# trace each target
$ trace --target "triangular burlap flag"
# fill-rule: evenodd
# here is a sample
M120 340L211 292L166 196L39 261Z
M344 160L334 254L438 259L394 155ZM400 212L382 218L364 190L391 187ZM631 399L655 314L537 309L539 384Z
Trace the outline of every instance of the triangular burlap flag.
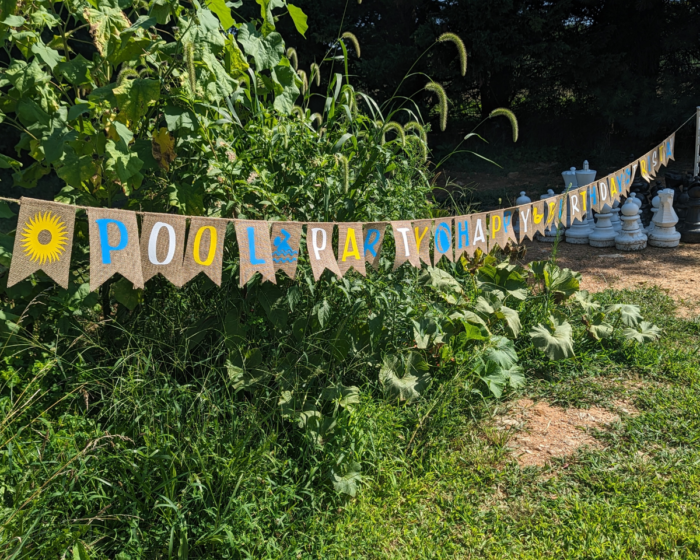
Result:
M135 288L144 288L140 254L138 226L135 212L111 209L95 208L87 209L88 216L90 247L90 290L94 291L117 272L131 282Z
M40 269L66 290L69 284L69 273L75 218L75 207L67 205L22 197L7 285L9 288Z
M609 189L608 181L607 177L597 181L597 206L593 210L600 211L606 203L612 208L612 202Z
M516 232L515 227L514 227L517 220L518 219L517 208L508 208L503 211L503 226L506 245L510 240L516 245L519 243Z
M384 222L379 222L375 223L366 223L363 227L364 238L365 260L368 263L376 270L378 269L381 250L383 243L387 224Z
M547 213L547 203L546 199L542 199L532 204L532 213L533 235L538 232L541 236L545 234L547 227L546 223Z
M571 224L575 219L582 220L587 208L586 200L587 196L587 189L576 189L569 192L568 195Z
M319 280L324 270L328 269L339 277L343 276L341 275L333 250L333 236L335 224L326 222L307 223L307 248L312 269L315 280Z
M227 230L228 220L199 217L192 217L190 221L189 231L182 269L182 281L183 285L191 280L201 272L210 278L216 285L221 286L224 243Z
M650 153L651 155L651 167L653 171L654 178L658 172L663 164L663 155L662 151L664 146L662 143Z
M526 239L533 240L535 231L533 221L533 204L530 203L523 205L517 207L518 218L519 236L518 243L522 243Z
M366 276L364 248L363 229L362 224L358 222L352 223L338 223L338 230L339 234L338 243L338 267L340 271L340 277L344 276L352 267L363 276Z
M433 220L431 219L412 221L413 232L419 256L421 261L431 267L430 250L431 233Z
M275 271L279 270L283 272L293 279L295 278L300 252L301 237L303 232L303 224L299 222L273 222L272 225L271 237L273 266Z
M435 223L433 233L434 241L433 266L437 265L441 258L445 257L449 261L454 262L452 236L452 218L441 218L435 220Z
M639 168L640 175L645 181L650 182L652 178L651 174L650 165L650 161L649 154L648 154L638 160Z
M667 165L669 160L675 160L675 156L674 152L675 146L675 137L676 133L675 132L667 138L665 142L665 149L664 151L666 159L664 164Z
M391 221L391 225L395 243L395 258L393 270L395 270L405 262L407 261L413 266L417 268L421 268L420 258L418 252L411 221Z
M598 186L597 182L594 182L589 185L587 189L588 203L591 210L595 211L599 211L599 205Z
M471 216L471 221L473 228L472 243L473 249L472 256L476 249L480 249L483 253L488 253L488 215L485 213L479 213Z
M505 248L507 239L504 232L503 221L503 210L495 210L488 213L489 218L489 241L488 245L490 250L497 245L499 248Z
M459 260L462 254L466 253L468 257L472 257L474 253L474 248L471 241L472 235L472 230L471 215L465 215L454 218L454 255L455 261Z
M176 286L180 288L183 284L183 262L186 226L186 216L148 213L144 215L142 223L140 246L143 281L146 282L159 273Z
M240 255L240 275L239 284L242 288L256 272L260 273L264 279L276 285L275 269L273 265L270 239L269 224L265 221L241 220L234 220L236 234Z
M565 225L567 213L566 202L568 194L562 194L549 198L545 199L547 206L547 217L546 222L547 228L551 228L553 226Z
M557 198L558 211L557 220L557 226L564 225L568 228L571 224L567 223L568 209L568 197L565 195L559 195Z
M622 195L620 186L614 174L611 174L604 179L607 181L608 187L608 194L612 202L617 200L619 201Z
M630 187L635 178L639 167L638 162L633 162L632 164L628 165L628 169L630 170L628 183L629 183Z

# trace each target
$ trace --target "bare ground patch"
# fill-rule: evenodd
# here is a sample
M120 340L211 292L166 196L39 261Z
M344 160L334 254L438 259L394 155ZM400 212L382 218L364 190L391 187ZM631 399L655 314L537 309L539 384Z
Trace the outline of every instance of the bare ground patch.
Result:
M569 456L583 446L602 449L602 444L591 435L592 429L601 429L621 419L619 415L606 409L594 406L587 409L568 409L552 406L542 401L536 403L529 399L521 399L513 404L508 412L497 419L496 426L500 431L507 430L512 433L508 445L520 466L543 466L552 458ZM621 414L634 415L639 412L631 403L624 401L615 401L615 407Z

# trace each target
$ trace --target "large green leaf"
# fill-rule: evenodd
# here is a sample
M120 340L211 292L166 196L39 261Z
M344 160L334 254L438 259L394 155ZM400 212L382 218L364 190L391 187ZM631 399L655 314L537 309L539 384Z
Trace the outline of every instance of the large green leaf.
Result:
M284 53L284 43L280 34L276 32L272 32L265 37L255 29L254 23L248 23L240 27L237 39L240 44L248 55L252 56L257 70L273 69L279 63Z
M67 62L61 62L57 64L57 71L65 77L67 81L74 85L78 86L91 83L92 78L91 77L90 70L92 67L92 63L79 54Z
M127 79L119 86L114 88L113 92L116 98L120 113L133 122L137 122L147 113L149 106L155 103L160 97L160 81L146 78L137 78L132 80Z
M297 30L301 35L305 37L305 34L308 29L307 16L302 9L292 4L287 4L287 8Z
M288 305L285 297L285 291L278 286L268 283L264 283L259 289L257 296L258 301L264 309L267 316L270 321L278 330L282 330L286 329L289 313Z
M489 346L483 354L485 362L492 362L505 369L511 368L517 363L518 359L517 353L513 341L501 336L495 336L491 338Z
M206 0L206 4L209 9L216 14L219 19L224 30L227 30L234 26L235 21L231 15L231 9L226 4L225 0Z
M32 52L53 70L57 65L61 62L62 58L58 51L47 46L41 43L37 43L32 46Z
M590 319L584 317L584 322L586 325L587 331L593 339L598 340L609 338L613 333L614 329L612 325L607 322L606 315L603 313L599 312L592 315Z
M139 172L144 162L138 158L137 154L125 150L120 146L109 139L106 145L106 151L109 156L106 161L106 168L110 171L114 172L123 183L130 181Z
M100 9L86 8L83 12L83 16L89 24L90 28L90 32L94 43L100 54L104 57L109 57L114 51L118 45L121 31L130 27L130 23L126 16L120 9L109 7L104 3L98 4Z
M543 352L552 360L559 360L569 358L574 356L573 342L572 337L572 326L566 321L551 315L549 324L539 324L529 333L534 345Z
M334 472L332 474L333 485L335 490L340 493L346 494L352 497L355 497L357 490L357 486L361 481L361 468L359 464L353 461L345 470L344 474L340 475Z
M421 392L427 385L430 379L428 374L429 366L417 352L409 352L403 355L388 355L384 357L379 376L380 381L388 393L402 401L406 400L410 402L418 398Z
M621 322L628 327L635 327L642 319L639 306L628 304L614 304L606 307L606 313L611 314L619 314Z
M292 68L287 65L278 65L273 70L273 80L282 87L281 93L275 95L274 108L278 111L284 114L289 114L292 110L295 102L299 96L300 91L296 83L298 77Z
M340 406L345 407L355 404L359 404L360 400L360 392L358 387L354 386L349 386L349 387L339 384L325 388L322 392L322 398L325 400L337 402Z
M513 297L519 300L525 300L528 294L526 278L521 272L521 268L515 265L511 265L506 262L495 265L487 264L479 268L477 272L477 284L481 290L488 291L498 290L505 294Z
M131 281L130 281L125 278L122 278L112 285L111 294L117 302L123 305L132 312L139 304L143 303L143 290L134 287Z
M0 201L0 219L7 219L11 218L15 216L15 214L10 208L8 204L8 203Z
M652 342L659 339L661 335L661 330L656 326L646 321L641 322L633 328L629 327L624 329L623 334L624 337L629 340L633 340L643 344L648 342Z
M91 155L78 156L73 149L67 149L61 161L61 166L56 169L57 175L69 185L78 188L97 173L97 163Z
M432 318L426 317L422 317L419 321L413 320L412 321L414 328L414 336L417 348L422 349L428 348L430 341L435 335L437 331L437 324Z

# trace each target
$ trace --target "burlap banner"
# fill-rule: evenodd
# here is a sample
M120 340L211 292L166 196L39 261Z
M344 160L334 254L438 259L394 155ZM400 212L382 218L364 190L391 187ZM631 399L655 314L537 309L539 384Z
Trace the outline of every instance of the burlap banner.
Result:
M363 276L366 276L363 233L362 223L356 222L354 223L338 223L338 230L339 234L338 241L338 267L340 271L340 277L344 276L349 270L353 268Z
M364 224L363 229L364 238L365 260L368 263L376 270L378 269L381 249L383 245L384 238L387 224L382 222L372 223Z
M421 261L431 267L430 249L431 233L433 221L432 219L423 219L425 220L413 221L412 224L418 254Z
M272 246L272 258L275 271L279 270L283 272L293 279L295 278L297 269L300 252L300 246L303 229L303 224L298 222L273 222L271 234Z
M391 221L391 225L395 243L395 258L393 270L398 269L403 263L408 261L414 267L420 268L421 264L412 224L410 221Z
M117 272L131 282L135 288L143 288L144 284L139 244L139 235L136 212L99 208L88 208L88 216L90 247L90 290L94 291Z
M323 222L307 223L307 249L315 281L319 280L324 270L328 269L338 277L342 276L337 263L333 250L333 242L334 224Z
M526 239L533 240L535 231L533 220L533 204L528 204L517 207L518 215L519 238L517 242L520 243Z
M239 284L242 288L256 272L260 273L264 281L269 281L276 285L275 270L273 266L272 253L270 241L269 223L265 221L236 220L234 221L237 240L240 253L240 275Z
M338 238L334 237L336 223L277 222L184 216L172 214L142 213L141 234L135 212L111 209L75 206L26 198L19 201L21 205L7 285L12 286L38 271L43 271L65 289L69 286L71 253L76 208L87 209L90 250L90 289L95 290L115 274L120 274L138 288L159 273L176 286L182 286L203 271L216 285L221 285L225 240L228 222L234 222L240 257L240 286L244 285L258 272L265 281L276 283L276 272L281 271L295 279L306 225L306 249L314 278L318 281L326 268L340 278L352 269L365 276L367 263L378 271L387 225L391 223L395 246L394 270L407 261L414 267L438 265L443 258L452 263L463 256L473 257L477 249L485 252L494 247L506 248L509 242L520 243L561 225L570 226L574 220L582 220L590 210L597 212L628 195L637 173L648 182L675 156L675 136L674 132L655 148L628 165L590 184L568 189L565 193L515 207L456 217L369 223L351 222L338 224Z
M75 216L75 208L71 206L22 197L14 243L13 257L7 283L9 288L40 269L63 288L68 289Z
M196 218L191 218L187 242L182 269L182 284L187 283L197 275L203 273L219 286L221 286L224 243L228 224L225 220L194 217Z
M142 222L140 246L143 282L145 282L159 273L176 286L180 288L183 284L183 261L186 225L187 221L186 217L180 215L146 214Z
M454 261L452 237L452 226L453 218L444 218L436 219L433 232L434 242L434 247L433 266L436 266L439 261L444 257L450 262Z

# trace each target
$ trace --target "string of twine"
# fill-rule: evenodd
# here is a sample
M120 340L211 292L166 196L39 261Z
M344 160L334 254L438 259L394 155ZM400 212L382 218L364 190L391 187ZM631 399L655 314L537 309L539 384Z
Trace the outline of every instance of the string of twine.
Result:
M88 211L91 210L120 210L116 209L61 203L52 201L46 201L54 204L58 204ZM200 217L213 220L219 220L227 222L244 221L249 221L233 218L225 218L205 216ZM685 121L671 134L666 138L669 138L675 134L698 115L693 114ZM0 201L3 201L21 205L22 199L17 199L8 197L0 196ZM148 214L153 215L172 216L171 214L155 212L133 211L137 214L141 216ZM386 221L376 221L372 223L389 225L392 222ZM339 222L321 222L325 223L337 225ZM315 223L313 222L297 222L300 223Z

